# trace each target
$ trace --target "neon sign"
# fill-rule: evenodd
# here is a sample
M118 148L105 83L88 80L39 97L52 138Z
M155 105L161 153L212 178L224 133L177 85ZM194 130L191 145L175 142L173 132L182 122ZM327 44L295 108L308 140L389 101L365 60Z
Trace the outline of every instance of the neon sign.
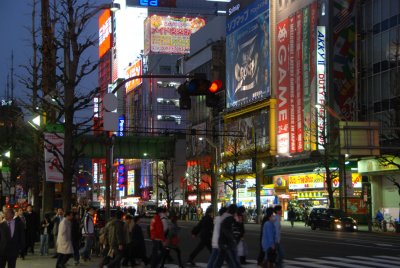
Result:
M139 3L140 6L152 6L157 7L159 5L158 0L140 0Z

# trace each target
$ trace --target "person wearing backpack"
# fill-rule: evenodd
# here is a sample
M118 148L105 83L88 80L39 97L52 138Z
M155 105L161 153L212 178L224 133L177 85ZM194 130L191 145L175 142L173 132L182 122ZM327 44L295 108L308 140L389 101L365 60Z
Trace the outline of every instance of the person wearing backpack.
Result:
M90 207L85 215L83 219L82 236L83 236L85 240L85 244L83 248L81 249L80 253L84 261L87 261L91 259L90 256L92 247L94 243L95 235L95 229L93 217L95 211L94 207Z
M173 217L172 215L168 228L167 237L166 235L167 240L164 254L162 260L160 268L164 268L164 265L168 257L171 250L173 250L176 252L178 260L179 268L183 268L184 267L181 259L181 252L179 246L179 233L181 228L178 225L177 221L178 217L174 215Z
M200 239L199 243L189 256L187 263L192 264L190 265L195 265L194 258L205 248L207 248L210 253L212 248L211 244L213 227L214 226L212 214L213 212L212 207L208 207L206 211L205 215L193 229L192 231L192 235L193 237L197 237L197 235Z

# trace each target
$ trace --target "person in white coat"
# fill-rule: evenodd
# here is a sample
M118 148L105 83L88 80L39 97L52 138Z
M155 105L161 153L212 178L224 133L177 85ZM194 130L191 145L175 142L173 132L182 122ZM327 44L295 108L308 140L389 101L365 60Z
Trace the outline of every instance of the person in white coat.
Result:
M56 268L65 268L65 265L73 254L73 249L71 233L71 224L73 217L73 215L71 211L70 211L65 214L64 218L60 223L58 230L57 243L57 250L58 256L56 266Z

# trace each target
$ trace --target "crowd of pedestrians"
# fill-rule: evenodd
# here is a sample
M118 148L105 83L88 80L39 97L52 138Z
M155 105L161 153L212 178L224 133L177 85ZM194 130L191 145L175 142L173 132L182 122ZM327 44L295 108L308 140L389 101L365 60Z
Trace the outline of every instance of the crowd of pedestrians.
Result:
M247 249L245 227L245 208L234 205L220 208L218 214L214 216L212 207L207 208L205 212L191 231L191 235L198 241L184 263L180 246L181 228L179 224L180 217L173 211L162 207L158 208L148 227L148 234L151 240L150 257L147 254L144 231L140 223L142 217L134 215L136 211L116 209L113 217L100 228L95 223L96 208L78 205L70 211L64 212L62 208L57 208L53 214L46 214L42 221L34 211L32 205L28 205L25 210L4 207L0 216L0 268L7 267L11 268L15 267L17 258L25 259L28 254L34 254L35 242L40 241L40 255L44 256L49 254L49 248L54 248L55 268L64 268L69 260L73 260L75 265L79 265L81 261L86 262L92 261L91 256L96 250L102 257L99 267L118 268L122 266L148 265L152 268L163 268L166 262L171 262L176 258L179 267L194 266L197 255L204 250L209 251L208 268L220 268L225 263L231 268L238 268L246 263ZM281 267L284 254L280 241L282 208L279 204L272 208L268 208L265 212L262 220L260 240L260 251L258 261L259 267Z

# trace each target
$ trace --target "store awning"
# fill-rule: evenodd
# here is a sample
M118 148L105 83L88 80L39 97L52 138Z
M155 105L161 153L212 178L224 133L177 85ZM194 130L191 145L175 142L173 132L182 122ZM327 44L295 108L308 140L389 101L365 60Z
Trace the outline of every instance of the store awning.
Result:
M289 174L312 172L313 170L319 166L318 163L308 163L310 164L305 164L286 166L275 167L273 168L264 170L264 175L267 176L271 176Z

